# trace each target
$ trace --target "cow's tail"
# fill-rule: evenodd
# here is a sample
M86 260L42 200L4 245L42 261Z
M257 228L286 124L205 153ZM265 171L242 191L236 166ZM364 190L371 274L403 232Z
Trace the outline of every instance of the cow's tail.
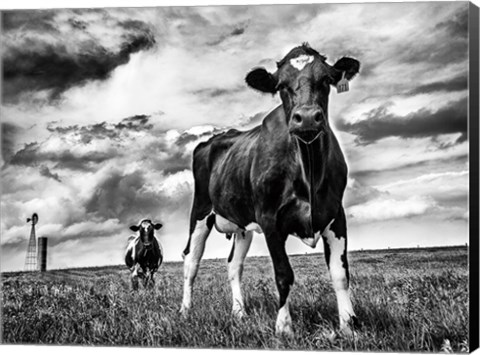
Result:
M210 145L207 141L199 144L195 149L193 153L193 162L192 167L194 178L194 195L190 219L189 238L186 246L182 254L182 258L189 254L192 235L197 227L199 222L206 219L207 227L211 229L215 221L215 215L213 212L213 205L210 198L209 191L210 172L209 165Z

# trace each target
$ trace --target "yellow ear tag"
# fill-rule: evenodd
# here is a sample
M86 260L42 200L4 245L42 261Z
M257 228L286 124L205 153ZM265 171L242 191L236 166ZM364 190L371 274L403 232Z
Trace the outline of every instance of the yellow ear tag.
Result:
M341 93L349 91L349 83L347 79L345 79L345 72L342 72L342 76L341 80L339 80L336 86L337 92L337 93Z

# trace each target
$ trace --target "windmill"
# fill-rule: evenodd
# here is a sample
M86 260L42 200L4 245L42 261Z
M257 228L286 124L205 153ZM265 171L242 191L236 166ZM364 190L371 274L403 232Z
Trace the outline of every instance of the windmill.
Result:
M27 252L25 263L25 271L37 271L37 258L36 243L35 226L38 221L38 216L35 212L31 218L27 218L27 223L31 221L31 230L29 242Z

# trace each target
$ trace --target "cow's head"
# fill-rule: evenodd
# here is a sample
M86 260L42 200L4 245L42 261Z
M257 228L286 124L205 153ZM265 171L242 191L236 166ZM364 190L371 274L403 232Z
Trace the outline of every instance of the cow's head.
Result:
M330 85L336 85L343 78L350 80L358 73L360 64L357 60L346 57L341 58L332 66L326 63L326 58L306 44L292 49L277 65L278 69L274 74L270 73L264 68L256 68L247 74L246 81L249 86L260 91L273 94L279 92L283 105L290 133L307 143L311 143L320 135L330 129L328 121L328 98L330 90Z
M130 226L130 229L135 232L139 232L139 235L141 240L146 248L151 248L154 236L154 230L159 230L162 226L163 225L159 223L153 224L151 220L147 219L143 219L139 224L140 225L134 225Z

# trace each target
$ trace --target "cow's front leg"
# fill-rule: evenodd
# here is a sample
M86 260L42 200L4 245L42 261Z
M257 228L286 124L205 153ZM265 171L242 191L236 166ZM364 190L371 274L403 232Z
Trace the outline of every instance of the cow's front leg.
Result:
M131 277L132 289L134 290L138 290L139 280L138 282L140 265L138 263L134 265L131 272Z
M241 283L244 261L251 244L253 233L252 231L248 231L236 234L235 233L232 249L228 261L228 275L232 291L232 314L240 318L245 314L243 297L241 290Z
M266 236L267 245L273 262L276 283L279 294L279 309L276 322L276 336L282 336L293 337L292 319L291 318L288 299L290 289L294 281L294 274L289 262L288 256L285 249L286 236L281 236L275 233L273 233Z
M212 227L208 222L208 216L204 219L196 222L193 232L190 236L190 239L187 247L184 252L184 287L183 298L180 312L184 315L186 315L191 306L192 291L195 278L197 274L200 262L204 252L205 244Z
M353 331L352 326L356 321L349 292L349 273L347 255L347 234L345 217L342 209L341 214L326 227L322 234L323 237L326 262L329 269L334 290L336 294L339 316L340 332L346 335L351 335Z

